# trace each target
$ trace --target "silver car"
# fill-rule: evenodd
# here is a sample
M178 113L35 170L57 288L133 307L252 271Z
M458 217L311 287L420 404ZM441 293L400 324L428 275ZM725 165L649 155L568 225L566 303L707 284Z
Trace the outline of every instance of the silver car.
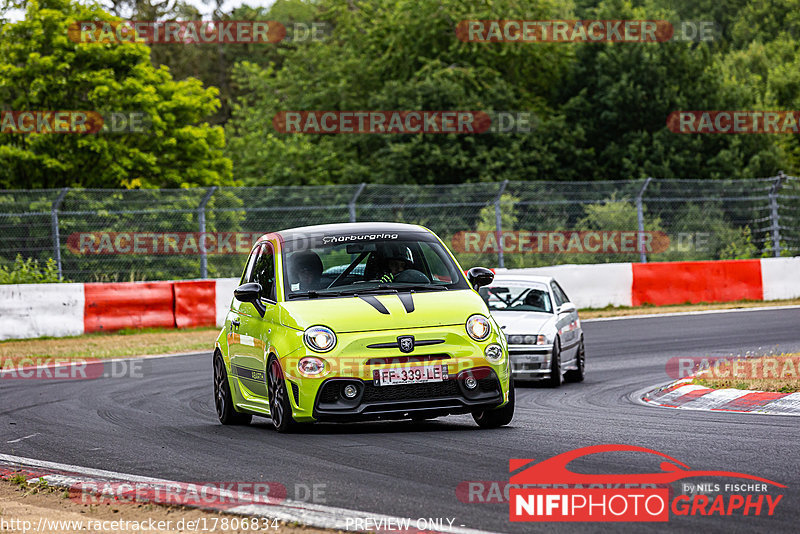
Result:
M583 334L577 309L560 286L552 277L534 276L515 277L498 275L490 285L480 288L479 292L486 302L493 316L505 332L508 342L513 376L517 379L546 380L551 387L559 387L563 381L579 382L584 379L585 354Z

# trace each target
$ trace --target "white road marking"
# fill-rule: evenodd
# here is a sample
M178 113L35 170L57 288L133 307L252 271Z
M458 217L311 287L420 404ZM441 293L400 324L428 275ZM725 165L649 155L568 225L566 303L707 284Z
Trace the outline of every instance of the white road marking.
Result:
M5 442L11 444L20 442L26 439L28 439L36 436L40 434L36 433L16 439Z
M284 521L301 523L313 527L343 530L357 518L385 519L395 524L399 521L408 521L398 517L291 500L287 500L279 504L250 504L219 511L226 513L274 518ZM32 478L29 482L34 483L40 480L45 480L51 485L62 487L70 487L86 481L88 476L118 481L146 483L162 486L180 484L176 482L168 480L45 461L4 454L0 454L0 461L21 467L49 469L84 475L80 477L55 474ZM441 532L451 534L491 534L486 531L444 525L437 530L428 529L429 532ZM412 526L416 519L411 518ZM216 491L211 487L210 492Z

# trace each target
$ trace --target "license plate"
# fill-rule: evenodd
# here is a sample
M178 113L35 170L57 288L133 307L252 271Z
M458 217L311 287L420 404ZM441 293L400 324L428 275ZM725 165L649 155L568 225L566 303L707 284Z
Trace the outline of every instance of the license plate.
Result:
M431 365L429 366L418 366L402 368L381 369L373 371L374 384L377 386L411 384L433 382L440 382L448 379L448 370L447 365Z

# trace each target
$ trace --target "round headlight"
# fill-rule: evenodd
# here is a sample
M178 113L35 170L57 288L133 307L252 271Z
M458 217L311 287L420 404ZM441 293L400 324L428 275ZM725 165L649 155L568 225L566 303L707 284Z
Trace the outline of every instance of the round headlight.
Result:
M323 360L315 357L304 357L299 360L298 365L298 370L303 374L309 376L314 376L323 372L325 368L325 364Z
M482 341L487 339L491 332L491 328L489 320L484 316L476 314L469 317L466 323L466 329L469 336L476 341Z
M530 344L532 345L537 344L537 336L529 335L524 337L524 343L526 344Z
M508 336L508 343L514 345L518 345L523 343L523 336L515 335L510 335L512 336Z
M503 352L501 346L498 344L492 343L486 347L485 352L485 356L487 360L493 363L496 363L502 360L503 356Z
M308 348L316 352L328 352L336 345L336 336L332 330L323 326L314 326L305 330L303 339Z

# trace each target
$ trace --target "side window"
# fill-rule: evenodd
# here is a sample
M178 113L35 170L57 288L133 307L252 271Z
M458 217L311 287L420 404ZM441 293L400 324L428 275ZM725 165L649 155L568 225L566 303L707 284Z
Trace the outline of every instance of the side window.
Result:
M453 274L448 269L444 261L430 245L426 243L420 243L420 247L426 264L430 271L429 276L433 282L438 282L453 283Z
M560 296L564 303L565 302L570 302L569 298L559 284L556 281L555 286L556 290L557 289Z
M277 301L276 294L274 256L273 250L271 244L263 244L257 249L256 249L251 257L244 275L244 282L257 282L262 286L261 298L273 301Z
M565 301L563 298L563 294L555 283L551 281L551 287L556 303L556 307L561 306Z

